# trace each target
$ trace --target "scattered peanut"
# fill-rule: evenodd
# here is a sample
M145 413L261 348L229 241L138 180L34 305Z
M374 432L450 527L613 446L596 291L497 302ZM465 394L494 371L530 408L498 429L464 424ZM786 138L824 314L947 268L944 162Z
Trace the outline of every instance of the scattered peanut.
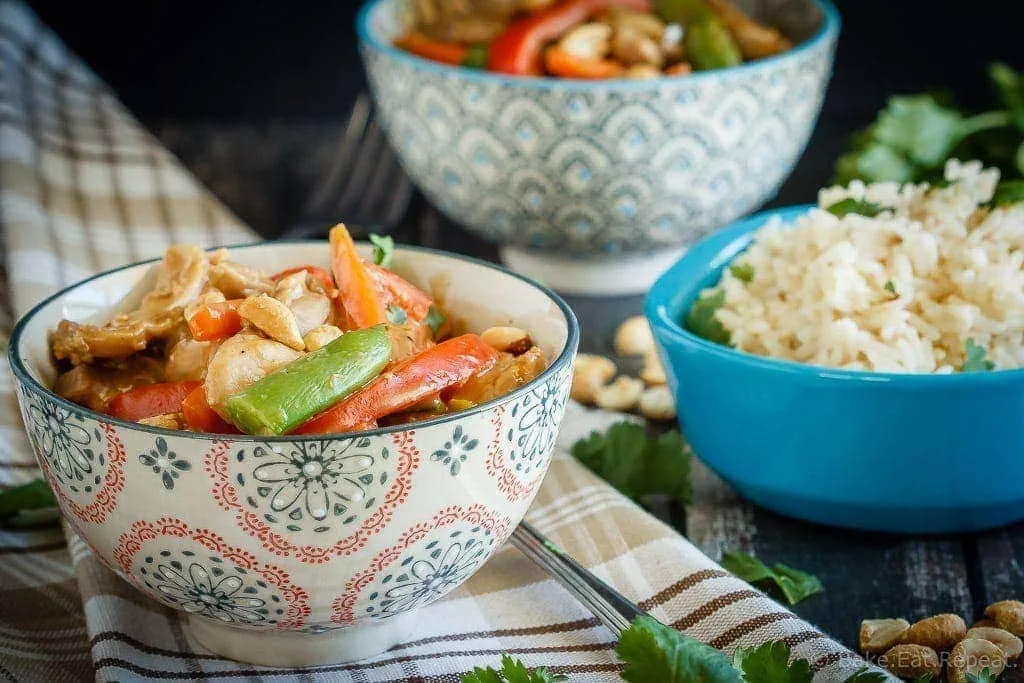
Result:
M614 345L617 352L624 356L640 356L655 350L655 344L652 331L646 319L642 316L634 316L625 320L616 331L614 338Z
M486 330L480 335L483 341L497 350L518 356L532 348L533 343L528 333L520 328L505 326L496 326Z
M967 639L976 638L986 640L998 646L1003 652L1007 660L1014 660L1018 658L1024 650L1024 644L1021 639L1008 631L999 628L987 627L972 627L966 634Z
M333 325L321 325L307 332L303 339L306 351L312 352L320 349L336 339L342 335L342 331L337 327Z
M966 636L966 624L962 618L954 614L941 614L915 622L902 636L901 642L907 644L914 644L928 647L936 651L942 651L949 650Z
M608 410L627 412L636 407L644 388L643 383L638 379L623 375L610 384L599 388L595 395L595 400L598 407Z
M666 385L652 387L644 390L639 399L639 406L641 414L647 418L657 420L673 420L676 416L674 398Z
M606 24L593 22L583 24L567 32L560 40L558 44L561 49L575 57L582 59L599 59L605 57L610 51L613 29Z
M891 648L883 654L879 660L880 665L896 676L907 679L914 679L928 675L936 677L941 673L942 665L936 651L928 647L914 644L899 644Z
M663 385L667 383L667 379L664 368L659 357L655 351L651 351L644 355L644 365L640 373L640 377L644 382L650 386Z
M978 675L986 668L996 678L1001 675L1006 666L1006 659L1002 650L990 641L976 638L968 638L961 641L953 648L948 663L947 680L951 683L966 683L970 674Z
M613 361L603 356L588 354L579 354L576 359L571 390L572 399L587 405L591 405L595 402L597 391L606 384L616 375L617 367Z
M1005 600L989 605L985 611L985 616L993 620L997 626L1019 637L1024 637L1024 602L1016 600Z
M305 349L305 344L299 330L298 324L292 311L282 302L266 294L261 294L257 296L250 296L237 306L239 315L272 339L300 351Z
M904 633L910 628L910 623L904 619L883 619L863 620L860 627L859 636L859 645L862 652L875 654L883 653L899 642Z

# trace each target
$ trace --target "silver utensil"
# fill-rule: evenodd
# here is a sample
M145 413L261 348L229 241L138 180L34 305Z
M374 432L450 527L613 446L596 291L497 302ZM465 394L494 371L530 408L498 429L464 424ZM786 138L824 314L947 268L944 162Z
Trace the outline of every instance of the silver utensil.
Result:
M512 545L548 572L617 636L627 629L634 619L648 614L567 555L528 523L523 521L514 531L511 537Z
M302 211L300 221L280 235L278 239L295 239L325 235L330 227L340 221L384 232L394 228L406 214L413 194L412 183L399 164L385 137L375 116L370 96L363 91L358 97L351 111L331 167L311 193Z

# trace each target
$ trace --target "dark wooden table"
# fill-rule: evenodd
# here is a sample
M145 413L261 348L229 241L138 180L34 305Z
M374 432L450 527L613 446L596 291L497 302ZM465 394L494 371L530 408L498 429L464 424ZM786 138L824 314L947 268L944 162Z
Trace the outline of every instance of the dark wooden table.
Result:
M854 647L860 620L867 617L902 616L912 620L940 612L957 612L969 620L979 617L986 604L999 599L1024 598L1024 523L977 536L912 537L863 533L827 528L782 517L740 500L707 468L696 466L694 504L687 509L668 507L655 511L716 560L723 549L745 550L771 562L782 562L820 576L827 591L798 604L797 613ZM256 126L243 124L179 125L156 125L156 134L241 218L269 239L297 220L299 207L325 169L340 133L340 124L280 124ZM497 261L496 248L449 223L422 198L415 198L403 225L393 233L397 241L424 244ZM596 299L570 298L583 326L582 350L610 354L612 332L622 319L641 310L642 298ZM816 187L828 178L821 159L833 158L840 142L823 120L811 142L828 153L806 158L772 204L784 204L813 201ZM1024 453L1019 471L1006 476L1024 476Z

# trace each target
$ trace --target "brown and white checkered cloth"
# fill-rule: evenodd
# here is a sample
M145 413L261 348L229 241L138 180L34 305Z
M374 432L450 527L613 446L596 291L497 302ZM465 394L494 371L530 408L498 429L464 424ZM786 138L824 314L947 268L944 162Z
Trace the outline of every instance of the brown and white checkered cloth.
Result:
M585 682L618 679L613 636L551 579L511 547L503 549L466 585L428 609L425 632L372 661L302 670L271 670L230 661L203 651L173 612L141 596L102 565L76 536L56 530L0 532L0 678L29 681L159 679L293 679L454 681L473 666L495 664L503 652ZM228 244L253 240L254 235L226 211L183 167L128 114L108 89L23 4L0 1L0 203L7 275L3 325L54 290L101 270L161 254L169 243ZM812 663L818 681L840 681L864 664L855 655L720 568L671 529L639 509L565 455L572 441L616 418L572 406L559 441L559 453L529 516L531 521L584 564L667 623L724 650L783 638ZM0 485L19 483L38 476L14 404L12 381L5 368L0 374Z

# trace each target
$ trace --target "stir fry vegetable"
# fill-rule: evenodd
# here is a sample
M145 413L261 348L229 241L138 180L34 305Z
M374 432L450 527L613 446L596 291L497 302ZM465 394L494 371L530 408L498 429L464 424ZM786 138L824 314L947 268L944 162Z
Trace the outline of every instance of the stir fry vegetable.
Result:
M547 365L543 353L522 330L515 345L501 344L501 328L449 338L454 328L464 329L431 295L389 268L396 259L391 239L374 236L372 255L364 258L344 225L333 227L324 259L330 269L312 263L288 267L271 275L230 260L225 250L209 254L194 246L172 246L164 257L154 288L137 310L119 314L103 325L86 325L62 320L50 339L55 361L63 367L53 389L69 400L121 419L163 428L218 434L280 435L289 433L320 434L360 431L383 425L404 424L463 410L511 392L539 375Z
M520 76L541 75L573 79L648 78L663 75L684 75L696 70L724 68L787 51L794 45L777 30L756 21L727 0L601 0L503 0L486 3L453 3L442 0L419 0L414 24L394 45L420 57L445 64Z
M285 433L357 390L379 374L391 357L391 343L385 325L378 325L373 327L346 333L322 348L261 379L244 391L229 398L226 404L226 409L233 423L249 434L278 435Z

